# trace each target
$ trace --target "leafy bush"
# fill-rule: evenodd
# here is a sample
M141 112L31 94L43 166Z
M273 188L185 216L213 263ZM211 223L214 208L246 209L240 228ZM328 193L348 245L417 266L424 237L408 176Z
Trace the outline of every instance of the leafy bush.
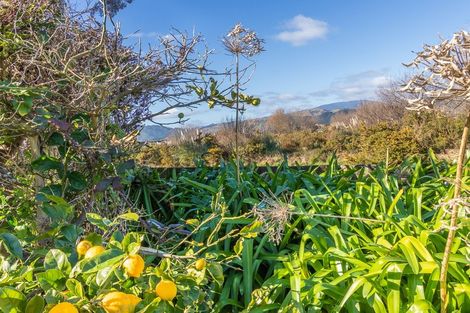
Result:
M142 299L134 312L181 312L183 308L194 307L207 311L213 304L210 298L211 290L222 284L221 268L219 264L208 261L203 268L196 269L194 258L181 256L172 261L168 258L162 260L157 267L151 264L159 252L153 249L140 250L144 234L130 232L126 234L116 231L103 237L93 233L83 236L83 240L87 240L94 246L105 246L104 251L93 256L78 256L73 244L83 230L69 224L63 231L63 236L56 248L48 250L23 250L19 240L11 233L0 233L0 240L6 249L7 255L2 257L2 280L0 290L0 312L47 312L58 303L67 302L74 304L82 312L105 312L104 296L114 291L118 291L137 296ZM102 229L111 228L123 219L137 220L138 215L130 213L118 217L113 222L93 214L87 215L90 222ZM175 302L168 301L156 291L156 287L161 280L174 282L177 287L177 298ZM131 275L125 263L127 257L146 252L144 272Z
M243 125L248 125L252 128L240 134L241 154L245 159L258 164L273 163L278 164L283 161L282 154L293 163L309 165L313 161L324 163L331 154L336 153L343 163L352 164L375 164L387 158L389 162L400 162L407 157L418 156L425 157L430 148L437 153L444 153L449 149L454 149L464 121L459 117L454 117L439 113L434 119L429 113L404 112L401 119L393 121L384 121L367 124L363 123L353 127L324 126L320 128L309 129L305 128L288 130L286 127L278 129L274 132L264 132L247 122ZM137 158L143 160L142 164L165 167L192 166L201 158L207 161L212 165L216 165L220 159L229 159L232 151L233 134L232 129L227 127L203 138L210 138L209 144L202 141L194 141L190 143L180 142L173 142L142 149L141 153L145 156Z

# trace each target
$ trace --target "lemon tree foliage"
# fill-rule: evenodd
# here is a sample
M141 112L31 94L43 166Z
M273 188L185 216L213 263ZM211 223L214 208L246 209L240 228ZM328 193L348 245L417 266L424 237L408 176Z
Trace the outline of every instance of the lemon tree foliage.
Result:
M155 260L155 256L139 255L143 234L130 232L124 235L118 231L108 234L106 243L103 237L94 233L87 233L74 250L74 240L66 245L47 250L28 251L28 259L15 254L11 251L2 256L2 278L0 290L0 312L96 312L119 313L142 312L181 312L185 309L192 307L207 311L211 305L211 289L222 284L223 279L219 264L208 265L207 270L202 269L196 270L190 258L185 264L164 259ZM19 246L20 251L23 252L23 247ZM17 241L16 237L8 234L13 238Z

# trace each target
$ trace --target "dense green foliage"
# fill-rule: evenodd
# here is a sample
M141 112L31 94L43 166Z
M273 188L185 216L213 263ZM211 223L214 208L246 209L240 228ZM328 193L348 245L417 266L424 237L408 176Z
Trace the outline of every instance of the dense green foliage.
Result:
M225 284L214 295L217 311L246 309L251 312L337 311L356 312L395 312L410 311L431 312L439 307L438 287L439 267L446 236L443 218L446 207L438 205L451 195L451 188L445 178L453 175L456 167L434 160L425 166L420 162L407 161L399 166L388 168L380 166L371 171L364 168L342 169L333 161L324 169L304 172L282 167L258 175L255 167L243 171L243 184L238 189L233 172L233 166L229 164L219 170L199 168L192 172L175 173L167 180L143 175L134 190L138 191L135 195L147 210L159 209L154 212L159 220L171 223L182 221L200 226L192 238L201 245L196 252L224 263ZM452 295L450 309L463 312L469 301L468 257L470 252L465 240L468 230L466 226L460 229L453 249L449 285ZM284 231L279 244L271 243L269 236L273 229ZM284 225L276 213L283 205L289 208L288 218ZM268 218L261 221L252 216L253 206L259 206ZM265 197L277 198L279 207L272 207ZM289 203L282 200L285 194L291 194ZM214 220L214 211L222 218Z
M263 165L268 164L280 163L287 158L290 164L300 164L325 163L329 156L335 153L343 164L376 164L388 157L390 162L397 163L408 157L418 156L423 157L427 155L429 149L433 149L436 153L445 154L447 150L456 148L463 122L462 118L426 113L406 112L402 120L392 121L385 121L369 124L362 123L355 126L333 125L318 127L314 124L297 129L293 127L280 128L276 131L251 129L241 134L241 141L240 154L244 160ZM156 144L146 144L139 152L136 157L139 162L146 165L156 167L168 167L193 166L199 160L204 160L210 165L216 165L222 159L228 159L233 151L233 133L226 128L207 135L179 140L171 140L167 142Z

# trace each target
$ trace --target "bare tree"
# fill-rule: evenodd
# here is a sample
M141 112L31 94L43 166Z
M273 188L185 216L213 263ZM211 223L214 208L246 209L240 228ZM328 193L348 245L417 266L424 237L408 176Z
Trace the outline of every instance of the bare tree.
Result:
M195 98L188 85L195 86L204 83L201 77L206 72L207 49L202 44L202 36L175 31L144 50L140 45L128 46L108 10L108 0L99 0L103 14L92 14L92 8L76 11L62 0L12 0L0 2L0 155L0 164L7 164L11 169L20 162L11 162L19 147L27 146L33 160L38 160L43 157L61 158L59 163L68 169L68 173L84 173L88 195L83 197L83 208L90 208L93 197L92 174L105 178L113 173L111 167L103 165L103 158L118 150L120 155L129 150L142 123L146 121L163 124L158 118L171 110L196 107L206 101L205 97ZM26 186L37 191L46 184L60 181L65 191L69 180L65 174L43 174L35 173L34 186ZM62 154L47 144L56 133L64 141ZM47 219L41 218L41 209L38 209L38 223L47 226ZM180 115L176 123L184 121L184 117Z
M461 197L462 185L462 176L465 163L466 148L469 136L470 120L470 35L466 30L454 34L450 40L445 40L437 45L425 45L422 52L418 52L413 62L407 65L415 67L418 71L402 89L413 97L408 100L412 110L432 110L439 106L447 106L455 110L462 110L466 115L466 122L462 133L455 180L454 199L452 207L449 230L441 267L440 280L441 313L446 312L447 300L447 273L452 244L456 233L459 204L457 200Z
M11 138L19 138L42 132L36 121L39 111L46 109L66 117L84 113L92 117L95 139L104 138L104 128L109 122L130 133L148 120L160 125L158 117L174 109L193 108L207 99L194 99L188 84L195 85L201 83L200 75L205 69L208 52L205 48L198 50L202 39L199 35L190 35L180 32L162 38L158 44L143 51L139 46L125 46L123 37L110 19L105 1L100 1L103 9L102 20L95 19L88 9L82 12L76 12L59 1L49 0L36 1L30 0L26 1L12 0L0 10L0 22L5 31L0 34L0 39L4 44L0 61L0 73L3 80L9 82L3 90L28 86L34 97L23 98L28 101L11 108L11 93L4 96L0 109L2 120L0 133ZM38 9L31 12L30 7Z
M291 131L295 130L294 120L292 116L285 113L286 112L282 109L278 109L270 116L268 118L266 122L266 126L267 130L274 134L279 133L287 133Z

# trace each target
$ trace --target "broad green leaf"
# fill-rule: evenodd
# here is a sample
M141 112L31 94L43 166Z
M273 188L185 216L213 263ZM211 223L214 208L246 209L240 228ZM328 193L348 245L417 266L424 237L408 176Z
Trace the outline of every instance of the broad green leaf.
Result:
M16 236L10 233L1 233L0 236L0 244L2 244L10 254L20 259L24 258L23 257L23 250L21 245L18 239Z
M84 296L84 290L82 285L78 280L74 279L68 279L66 282L66 286L68 291L73 295L77 297L83 298Z
M38 295L36 295L29 300L26 306L25 313L43 313L45 305L45 302L42 296Z
M79 172L75 171L70 171L72 172L67 172L67 176L68 182L71 188L75 191L81 191L87 188L87 182L85 177Z
M12 102L15 108L20 116L25 116L30 113L33 106L33 98L30 96L24 96L19 99Z
M244 237L240 237L242 238L239 238L234 246L234 251L236 255L240 255L242 253L243 247L243 243L245 238Z
M224 281L224 277L223 270L222 266L218 263L214 262L209 262L206 267L207 271L217 285L217 286L221 287L223 285Z
M82 267L82 272L85 274L90 274L95 273L107 267L115 265L120 262L124 259L125 255L122 250L113 249L109 249L98 255L94 257L89 259L85 259L81 265Z
M44 155L30 163L33 169L34 170L40 172L44 172L52 170L56 170L61 171L63 170L63 166L61 162L58 159Z
M108 219L100 216L99 214L93 213L86 213L86 217L89 222L93 225L96 226L102 230L105 231L110 227L116 224L117 223L112 222Z
M261 221L254 221L253 223L244 227L240 230L240 236L244 237L245 238L256 238L261 231L263 230Z
M117 219L122 219L132 221L138 221L139 219L139 215L135 213L131 212L127 213L125 213L118 216Z
M131 254L136 253L135 249L139 248L143 239L143 235L135 232L130 232L125 235L124 238L121 243L122 245L122 249L127 252Z
M50 289L54 289L58 291L60 291L64 289L66 280L66 277L63 272L57 269L50 269L43 272L36 274L36 277L41 287L44 291L48 291Z
M1 312L6 313L18 313L23 312L23 308L25 307L26 297L19 291L12 287L2 287L0 290L0 308Z
M44 267L46 270L49 269L57 269L67 274L70 273L71 269L71 265L68 259L66 254L60 250L56 249L51 249L46 255L44 261Z

